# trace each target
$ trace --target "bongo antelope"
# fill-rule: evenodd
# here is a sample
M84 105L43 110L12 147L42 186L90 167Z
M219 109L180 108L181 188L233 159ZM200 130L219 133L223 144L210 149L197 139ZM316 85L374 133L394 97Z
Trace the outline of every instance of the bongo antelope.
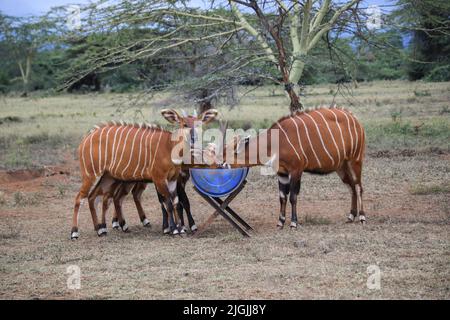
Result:
M107 234L106 220L105 216L111 201L113 201L115 209L113 216L112 223L113 228L120 228L125 232L129 229L123 216L122 203L125 196L131 192L141 221L144 227L150 227L150 223L147 219L141 203L141 196L147 185L145 182L127 182L116 180L107 173L105 173L90 193L87 199L91 198L91 201L97 197L103 195L102 219L97 231L98 235L102 236ZM178 209L181 228L181 234L186 232L182 211L185 210L191 232L195 232L197 229L190 210L190 203L185 191L185 185L189 178L189 170L181 170L180 174L177 181L177 194L179 198ZM210 143L203 152L203 158L207 164L218 163L215 153L216 145ZM157 191L159 203L160 202L163 215L163 233L167 234L171 231L168 226L168 213L164 205L164 197Z
M114 180L130 182L153 182L157 190L164 200L164 204L167 209L169 217L169 227L173 234L178 234L181 227L178 220L179 214L173 214L174 208L178 212L177 180L180 173L183 155L181 150L173 157L172 151L182 143L189 144L189 150L193 153L192 147L197 128L193 124L190 128L188 122L174 110L162 110L163 115L170 123L176 123L180 126L177 130L179 138L175 142L172 138L172 133L159 127L146 124L141 125L111 122L97 126L86 135L78 147L82 180L82 185L79 192L76 196L72 223L71 238L75 239L79 237L78 226L78 217L81 200L86 198L95 182L107 173L112 179L102 182L102 191L107 190L114 184ZM99 225L96 210L97 195L88 198L94 229L97 231L105 225ZM202 123L210 123L217 115L217 110L207 110L199 117ZM122 197L114 201L115 208L117 212L119 222L124 228L125 222L121 215L120 204Z
M337 107L322 107L300 112L281 118L264 133L252 138L247 138L239 140L235 139L231 147L233 157L226 157L227 148L223 151L228 166L235 167L241 166L270 165L275 166L277 170L279 189L280 211L278 227L283 229L286 219L286 207L288 194L292 208L290 228L297 228L297 198L300 191L301 179L303 172L307 172L315 174L325 174L336 172L344 183L350 187L352 196L350 213L348 217L348 222L352 222L359 213L359 221L364 224L366 220L363 206L362 195L363 191L361 177L365 148L365 133L361 124L351 112ZM255 142L259 153L259 144L261 139L267 139L267 154L271 156L269 163L264 163L258 155L255 164L250 161L249 154L250 146ZM278 130L278 151L274 151L276 146L271 146L271 136L274 130ZM238 165L237 156L245 151L244 163Z

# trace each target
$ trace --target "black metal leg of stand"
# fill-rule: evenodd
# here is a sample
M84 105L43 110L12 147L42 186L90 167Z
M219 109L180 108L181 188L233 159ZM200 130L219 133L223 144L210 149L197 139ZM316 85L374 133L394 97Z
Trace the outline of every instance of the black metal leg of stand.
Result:
M214 199L200 192L199 193L215 210L220 214L231 224L240 232L243 236L250 237L250 235L230 217L226 211L224 211L218 203L214 201Z
M248 230L253 230L253 228L244 220L232 209L227 205L224 209L227 211ZM219 198L212 198L215 200L221 205L221 208L224 202Z

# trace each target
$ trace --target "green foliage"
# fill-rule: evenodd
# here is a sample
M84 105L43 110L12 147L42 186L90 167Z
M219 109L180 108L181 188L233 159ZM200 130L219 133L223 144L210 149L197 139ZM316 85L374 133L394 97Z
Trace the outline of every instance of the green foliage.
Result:
M427 81L432 81L439 82L450 81L450 63L446 64L440 65L438 65L434 67L425 75L424 79Z
M431 96L431 94L429 90L414 90L414 94L416 97L420 97Z
M404 58L402 52L404 51L401 34L393 29L385 32L370 35L371 42L357 41L356 68L356 79L367 81L380 80L390 80L406 78Z
M392 14L405 29L407 34L412 37L409 54L411 59L407 65L407 72L410 80L424 79L430 81L450 81L450 22L449 18L450 14L450 2L446 0L397 0L398 9Z
M3 160L5 168L27 168L31 167L32 163L31 155L29 151L26 147L26 146L21 145L23 146L18 146L17 148L9 150L5 155Z
M86 31L63 31L65 19L51 21L48 16L30 19L13 18L0 14L0 93L59 89L66 88L69 84L93 75L100 86L108 91L121 93L149 89L162 89L172 85L180 95L192 89L195 100L201 98L203 88L208 87L207 95L216 89L238 84L251 85L269 83L269 79L279 79L279 71L264 59L253 59L262 55L261 49L255 39L242 32L232 36L219 36L204 42L188 41L181 46L172 47L168 45L181 39L201 37L207 34L220 34L228 28L226 24L208 23L192 16L159 16L151 10L152 6L176 6L177 2L151 1L120 2L121 5L96 10L94 16L86 20ZM334 31L323 37L304 59L305 67L300 83L306 85L322 83L341 83L355 81L392 80L397 79L424 79L430 81L450 81L450 38L448 17L450 13L450 3L446 0L398 0L398 8L385 19L395 21L399 27L384 29L369 33L363 30L354 38L345 33L335 38ZM229 9L218 7L201 13L231 19ZM28 56L31 60L30 76L25 80L17 64L24 66ZM172 33L179 26L176 38L154 41L150 40ZM92 90L96 83L86 83L78 87L82 91ZM292 49L288 33L283 35L288 54ZM405 36L412 39L410 47L403 47ZM131 15L133 19L123 25L120 19ZM249 21L255 21L255 16L246 12ZM147 56L141 52L146 50L157 52ZM186 13L196 13L195 9L186 9ZM423 31L437 27L439 31ZM212 53L220 46L220 54ZM325 41L329 37L335 40Z

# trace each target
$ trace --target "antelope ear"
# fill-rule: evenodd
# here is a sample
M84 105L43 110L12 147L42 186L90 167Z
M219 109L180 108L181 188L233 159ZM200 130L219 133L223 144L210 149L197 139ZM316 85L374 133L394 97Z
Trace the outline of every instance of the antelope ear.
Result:
M203 124L206 124L210 122L216 118L218 114L218 111L215 109L211 109L204 111L199 117Z
M175 124L175 123L179 123L181 118L180 116L175 110L171 109L163 109L161 112L162 116L169 122Z

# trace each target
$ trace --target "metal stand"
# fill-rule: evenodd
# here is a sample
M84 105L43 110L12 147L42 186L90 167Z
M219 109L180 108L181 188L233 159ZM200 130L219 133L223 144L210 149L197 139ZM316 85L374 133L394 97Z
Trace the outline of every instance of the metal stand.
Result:
M206 226L212 223L212 222L219 214L223 217L235 228L245 237L250 237L250 235L247 231L254 229L234 211L229 205L234 198L241 192L247 182L245 179L240 186L235 190L224 200L218 197L212 197L207 195L203 193L194 186L194 190L208 202L216 211L208 218L206 222L201 225L196 235L198 235L203 232Z

